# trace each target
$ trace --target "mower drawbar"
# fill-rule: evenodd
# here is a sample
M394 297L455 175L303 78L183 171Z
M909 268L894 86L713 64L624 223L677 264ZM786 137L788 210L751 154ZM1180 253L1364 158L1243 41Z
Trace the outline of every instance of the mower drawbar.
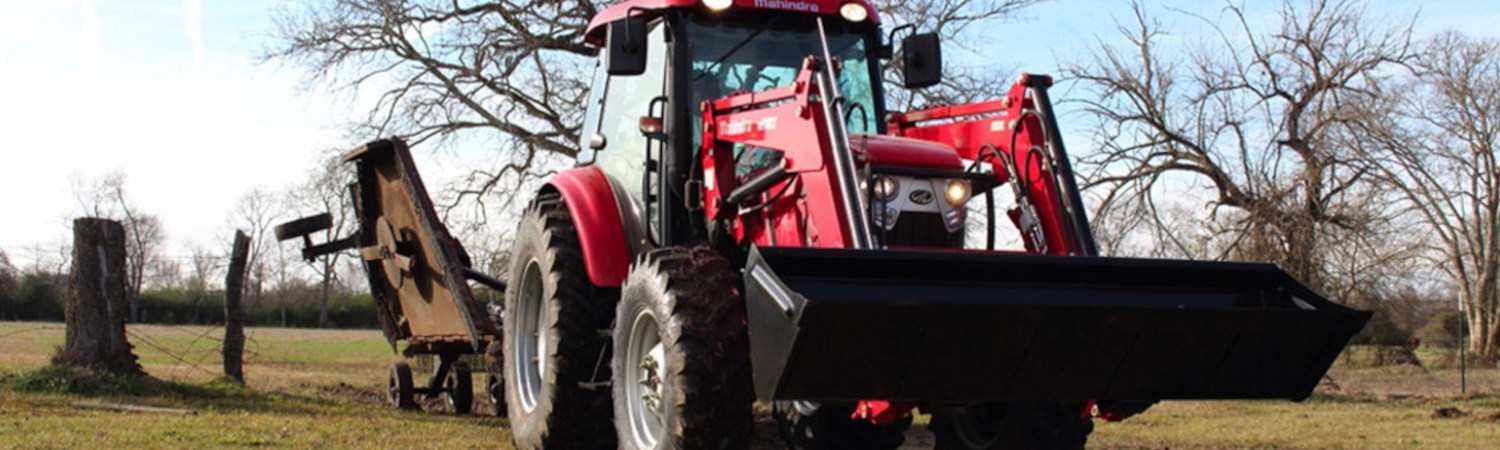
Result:
M1273 264L1032 255L987 252L818 249L814 248L760 247L753 248L743 276L756 390L761 399L796 399L828 402L876 399L904 402L1059 401L1150 401L1172 399L1303 399L1309 396L1346 343L1372 314L1335 304L1311 291Z

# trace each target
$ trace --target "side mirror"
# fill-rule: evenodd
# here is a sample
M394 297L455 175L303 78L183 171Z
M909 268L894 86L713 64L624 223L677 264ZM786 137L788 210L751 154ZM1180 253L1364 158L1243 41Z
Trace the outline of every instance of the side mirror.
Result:
M609 23L607 30L606 43L607 59L607 73L611 75L641 75L645 70L647 59L647 24L644 20L629 18Z
M935 33L922 33L909 36L902 40L903 63L902 67L903 83L906 88L911 89L922 88L937 84L942 80L940 40Z

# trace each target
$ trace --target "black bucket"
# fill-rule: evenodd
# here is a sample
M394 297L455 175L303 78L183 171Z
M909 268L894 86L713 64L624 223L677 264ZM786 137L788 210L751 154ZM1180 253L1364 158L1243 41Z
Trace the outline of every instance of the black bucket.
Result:
M775 247L753 249L744 276L756 390L761 399L800 399L830 402L875 399L910 402L1038 401L1307 398L1345 345L1370 317L1370 313L1335 304L1316 294L1272 264L1031 255L979 252L880 251Z

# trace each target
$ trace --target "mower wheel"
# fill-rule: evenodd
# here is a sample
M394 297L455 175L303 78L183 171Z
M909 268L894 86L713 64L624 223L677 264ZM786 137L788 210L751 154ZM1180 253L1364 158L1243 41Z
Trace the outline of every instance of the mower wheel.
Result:
M499 376L493 372L486 374L486 391L493 407L494 416L503 417L506 415L506 407L503 382Z
M745 305L738 291L739 282L728 260L704 246L695 249L671 248L650 252L638 260L624 282L614 325L614 352L611 365L613 376L614 421L621 449L718 449L747 447L753 430L751 373Z
M518 223L513 249L508 288L505 293L502 360L506 404L514 445L520 449L556 448L569 449L615 449L609 390L599 384L609 379L609 368L599 361L609 359L608 339L599 333L612 325L618 291L596 287L589 281L577 232L568 209L558 193L544 193L536 198Z
M414 410L418 408L414 396L414 387L411 368L408 363L401 361L392 364L389 371L387 397L388 401L393 405L405 410Z
M452 365L445 378L443 384L445 400L455 414L467 414L471 411L473 399L472 375L468 364L462 361L456 361Z
M934 415L929 426L935 437L935 450L1037 449L1083 449L1093 428L1092 419L1082 416L1082 405L1070 403L1046 402L1042 403L995 403L976 406L966 414Z
M817 450L896 449L904 443L906 430L912 424L912 415L907 416L891 424L877 425L868 421L851 419L853 408L845 405L820 404L802 401L776 401L774 405L774 415L783 443L791 450Z

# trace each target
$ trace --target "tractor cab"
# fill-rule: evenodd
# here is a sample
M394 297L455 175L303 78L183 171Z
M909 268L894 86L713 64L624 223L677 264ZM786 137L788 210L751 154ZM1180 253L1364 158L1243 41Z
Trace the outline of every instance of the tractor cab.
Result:
M868 213L857 214L872 225L872 243L881 246L962 247L970 184L963 181L958 153L944 144L883 136L887 132L881 61L893 51L883 40L873 7L864 1L752 2L670 0L625 2L606 9L590 25L586 40L602 46L582 128L578 164L598 166L616 185L616 192L627 198L621 209L644 225L634 232L651 246L678 245L711 239L712 219L658 207L666 201L679 206L702 195L673 188L703 176L697 163L702 160L706 105L732 95L770 91L795 84L808 59L833 62L829 85L819 95L838 103L828 120L838 122L852 152L857 153L858 183ZM785 152L771 146L736 143L732 146L733 174L737 183L747 183L753 176L784 163ZM769 245L776 241L775 223L759 220L760 228L725 231L741 242ZM712 134L771 133L778 129L778 118L770 117L753 122L736 122ZM876 174L868 163L880 163L882 168L940 170L947 174ZM928 38L929 45L907 50L931 61L938 61L936 41ZM906 76L927 85L936 81L936 70ZM785 236L782 240L805 241L805 237Z

